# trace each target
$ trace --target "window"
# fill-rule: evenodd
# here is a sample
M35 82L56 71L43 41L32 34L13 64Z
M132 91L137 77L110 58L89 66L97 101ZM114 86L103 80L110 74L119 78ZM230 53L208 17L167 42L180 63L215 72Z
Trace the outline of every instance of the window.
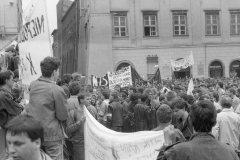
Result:
M205 27L206 35L220 35L220 30L219 15L219 11L206 11L205 14L205 25L206 23Z
M186 36L188 35L187 22L187 11L173 11L173 35L176 36Z
M144 30L144 36L148 37L152 37L157 36L157 12L143 12L143 16Z
M126 37L127 35L127 12L114 12L113 15L113 36L116 37Z
M231 20L231 27L230 25L231 32L230 30L232 36L233 35L240 35L240 10L232 10L231 12L230 10Z

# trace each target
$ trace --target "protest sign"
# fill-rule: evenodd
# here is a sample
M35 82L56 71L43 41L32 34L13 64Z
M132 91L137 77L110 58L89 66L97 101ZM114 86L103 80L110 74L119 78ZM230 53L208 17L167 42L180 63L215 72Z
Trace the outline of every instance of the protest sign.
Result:
M126 67L122 69L115 72L109 72L108 75L109 85L109 89L113 90L116 85L121 85L119 86L124 87L131 86L132 84L132 80L131 67L129 66L127 67Z
M100 124L97 120L96 121L85 107L84 110L86 118L85 126L84 130L85 146L85 160L114 160L112 159L121 160L152 160L156 159L159 152L158 150L161 148L164 142L164 136L163 131L145 131L130 133L126 133L116 132L109 129Z
M94 76L92 74L91 79L91 83L93 87L106 86L108 86L108 78L107 73L104 77L100 77Z
M189 82L187 93L189 95L193 95L192 91L194 90L194 86L192 78L191 78Z
M171 63L173 71L179 71L183 69L187 69L185 68L192 66L194 63L193 54L191 53L188 57L175 61L171 60Z
M46 10L46 4L45 0L32 0L32 5L24 11L26 16L24 19L26 22L22 27L20 34L21 40L19 44L20 61L19 70L20 74L20 78L22 79L23 84L29 84L41 76L40 63L44 58L48 56L52 56L52 52L51 47L49 30L48 25L49 27L48 22Z

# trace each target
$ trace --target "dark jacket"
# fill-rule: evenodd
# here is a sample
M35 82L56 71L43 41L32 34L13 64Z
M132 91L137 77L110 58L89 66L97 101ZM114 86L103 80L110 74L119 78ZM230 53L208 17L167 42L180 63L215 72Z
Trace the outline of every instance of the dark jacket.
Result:
M3 127L4 127L4 125L13 118L21 113L23 109L20 105L13 100L14 98L11 92L10 92L3 88L0 88L0 126Z
M143 104L138 104L134 107L134 111L135 127L135 131L141 131L146 130L148 129L147 122L147 106Z
M164 158L167 160L239 160L239 159L236 153L232 147L230 146L217 141L214 137L213 135L206 133L200 133L193 135L190 141L181 143L174 145L166 150L164 154Z
M119 127L123 126L123 117L124 113L123 106L119 101L115 101L113 102L109 105L109 109L112 114L112 127Z

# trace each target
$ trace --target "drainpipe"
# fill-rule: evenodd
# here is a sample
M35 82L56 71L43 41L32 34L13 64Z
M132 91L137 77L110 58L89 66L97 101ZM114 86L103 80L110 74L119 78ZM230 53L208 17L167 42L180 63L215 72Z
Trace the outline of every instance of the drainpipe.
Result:
M205 79L208 75L209 71L207 73L207 44L205 42L204 47L205 61Z

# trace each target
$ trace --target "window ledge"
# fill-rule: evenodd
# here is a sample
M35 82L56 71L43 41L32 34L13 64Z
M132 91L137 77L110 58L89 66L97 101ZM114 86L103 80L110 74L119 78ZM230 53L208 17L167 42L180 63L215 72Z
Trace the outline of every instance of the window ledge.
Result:
M220 33L219 35L205 35L205 37L214 37L212 38L217 37L221 37Z
M239 37L240 35L240 34L230 34L231 37Z
M159 39L161 37L157 36L143 36L143 39Z
M178 39L188 39L189 37L189 35L173 35L173 38Z
M125 36L127 37L112 37L112 39L121 40L128 40L129 38L129 36Z

